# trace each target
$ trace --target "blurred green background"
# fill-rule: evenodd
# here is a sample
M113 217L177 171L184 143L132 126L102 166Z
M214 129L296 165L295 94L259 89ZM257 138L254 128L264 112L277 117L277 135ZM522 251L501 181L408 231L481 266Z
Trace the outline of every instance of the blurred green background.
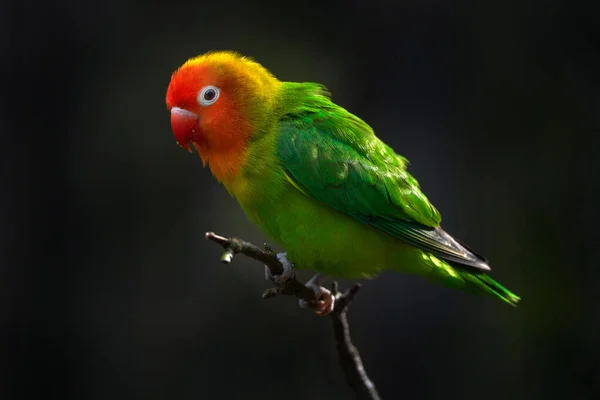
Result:
M381 138L412 162L410 170L443 216L445 229L490 259L494 277L524 298L517 310L495 300L455 292L414 277L388 273L365 284L349 314L354 340L383 399L591 399L600 397L597 230L600 39L597 14L591 5L576 2L496 1L374 0L282 2L236 0L217 2L154 1L42 2L9 0L0 6L1 92L0 262L2 399L26 398L95 400L106 399L353 399L338 365L329 322L298 308L292 297L261 301L260 294L267 286L261 265L239 256L230 267L219 264L220 248L202 239L205 231L236 235L261 245L266 239L196 158L174 144L164 99L171 72L188 58L212 49L232 49L254 57L281 79L325 83L336 101L369 122Z

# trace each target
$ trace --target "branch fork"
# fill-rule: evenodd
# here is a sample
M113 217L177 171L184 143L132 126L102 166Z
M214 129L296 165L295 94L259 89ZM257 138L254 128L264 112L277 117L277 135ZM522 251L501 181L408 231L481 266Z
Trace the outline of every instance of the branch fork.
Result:
M367 375L358 351L351 341L349 324L347 318L348 308L361 288L361 284L356 284L343 293L339 291L338 282L332 282L332 294L335 298L334 309L329 315L332 319L334 337L340 365L344 372L348 384L352 389L359 400L381 400L374 385ZM213 232L207 232L205 236L207 240L212 241L222 246L225 250L221 257L221 263L230 264L234 256L239 253L263 263L269 270L273 276L281 275L284 271L284 267L273 250L265 243L263 249L251 243L235 237L228 238L218 235ZM278 286L266 290L261 296L266 299L281 295L292 295L310 304L317 301L314 291L301 282L295 276Z

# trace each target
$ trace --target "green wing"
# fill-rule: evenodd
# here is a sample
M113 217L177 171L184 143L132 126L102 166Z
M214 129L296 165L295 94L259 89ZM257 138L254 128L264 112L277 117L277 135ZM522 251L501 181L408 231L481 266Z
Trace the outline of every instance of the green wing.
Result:
M290 111L279 121L279 135L277 145L277 154L290 181L306 195L362 222L373 226L410 244L447 261L484 270L490 269L485 260L458 242L439 227L441 220L440 214L421 191L418 182L405 170L409 162L378 139L366 123L330 101L322 87L315 84L289 84L289 88L297 102L287 106Z

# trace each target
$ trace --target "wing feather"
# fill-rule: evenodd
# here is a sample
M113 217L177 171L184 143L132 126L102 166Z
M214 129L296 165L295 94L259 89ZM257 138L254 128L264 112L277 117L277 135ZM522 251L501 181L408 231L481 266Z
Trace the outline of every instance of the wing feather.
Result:
M422 192L417 181L405 170L409 162L378 139L366 123L330 101L314 84L311 106L297 106L280 120L277 153L289 180L303 193L366 224L373 226L410 244L449 262L484 270L490 269L485 260L461 244L440 228L441 217L439 213Z

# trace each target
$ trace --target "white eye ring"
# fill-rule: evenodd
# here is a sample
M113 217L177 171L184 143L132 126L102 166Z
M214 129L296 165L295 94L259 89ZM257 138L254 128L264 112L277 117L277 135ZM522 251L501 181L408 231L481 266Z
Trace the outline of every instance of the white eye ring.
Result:
M197 100L200 105L204 106L208 106L214 104L217 100L219 96L220 89L214 86L210 85L201 89L198 95Z

